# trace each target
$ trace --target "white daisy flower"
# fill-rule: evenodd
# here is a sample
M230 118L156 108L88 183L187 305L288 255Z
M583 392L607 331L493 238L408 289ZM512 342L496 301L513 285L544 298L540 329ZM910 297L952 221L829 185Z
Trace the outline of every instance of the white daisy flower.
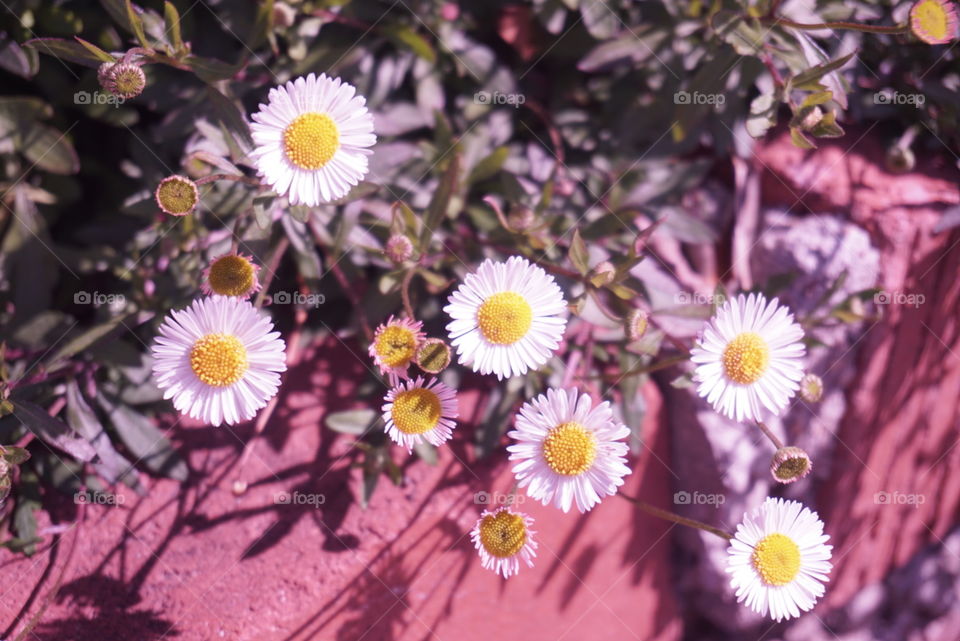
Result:
M691 353L691 360L696 364L695 379L700 383L696 392L708 401L719 413L737 421L762 421L761 407L778 416L796 392L803 374L801 362L805 350L801 340L804 334L787 308L779 305L777 298L769 302L761 295L751 294L748 298L741 294L736 299L728 299L704 328L700 338Z
M385 430L394 442L411 450L416 443L425 442L438 446L451 438L458 412L458 403L455 391L435 379L427 382L419 376L416 380L408 381L389 390L384 399L385 403L382 407Z
M250 419L276 395L280 382L279 372L286 370L285 345L278 332L274 332L271 320L245 300L235 297L214 296L195 300L188 308L170 312L161 325L152 349L154 359L153 372L157 386L164 391L164 399L173 399L174 407L182 413L216 426L224 422L232 425Z
M523 374L544 364L558 347L566 326L566 304L559 286L542 268L530 264L525 258L513 256L505 262L484 261L475 272L467 275L463 283L449 298L449 304L443 309L453 320L447 326L452 344L456 349L461 363L482 374L494 373L500 379Z
M388 376L392 385L396 385L399 380L405 380L409 378L407 371L410 364L415 358L418 349L424 341L425 335L422 329L422 322L405 318L395 319L392 315L385 323L381 324L376 330L368 351L381 373Z
M533 559L536 555L537 542L533 539L535 532L530 529L533 524L533 518L521 512L514 512L509 508L504 506L492 511L484 511L471 532L471 538L481 558L482 567L489 569L506 578L519 573L521 559L529 567L533 567Z
M260 175L278 194L287 196L291 204L313 206L341 198L367 174L369 149L377 141L373 131L373 120L365 105L365 98L356 94L355 87L336 78L330 78L323 74L317 77L313 73L270 90L268 105L261 104L259 112L252 115L251 133L256 147L251 154Z
M627 444L619 441L629 435L630 431L626 426L614 421L610 404L606 401L594 407L588 394L580 394L576 389L550 390L522 406L516 418L515 429L507 434L518 442L507 447L510 460L521 461L512 468L520 487L527 487L527 494L545 505L551 502L566 513L574 501L581 513L587 511L600 502L603 496L614 495L630 470L626 464Z
M830 537L823 533L823 524L816 514L798 502L769 498L751 515L746 514L729 546L727 572L731 574L731 585L735 589L738 602L743 602L754 611L765 616L769 613L776 621L800 616L801 611L810 611L825 591L823 583L828 582L831 569L832 546L824 544Z

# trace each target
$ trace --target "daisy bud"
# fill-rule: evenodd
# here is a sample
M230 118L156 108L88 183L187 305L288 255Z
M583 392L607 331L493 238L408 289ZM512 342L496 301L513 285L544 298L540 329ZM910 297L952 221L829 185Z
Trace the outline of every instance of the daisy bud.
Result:
M885 166L889 172L899 174L911 171L915 166L916 161L915 156L910 148L899 145L895 145L887 151L885 158Z
M912 33L923 42L930 44L947 44L956 38L958 21L956 10L951 0L921 0L913 5L910 10L910 28Z
M260 285L257 275L259 267L255 265L250 257L236 253L228 253L215 258L205 270L202 288L205 295L219 295L237 297L245 299L260 289Z
M172 175L162 180L155 191L155 199L161 210L165 213L176 216L181 216L191 213L199 202L199 191L196 183L181 175Z
M625 327L628 339L631 342L639 340L644 336L648 328L648 315L644 310L634 309L628 316L626 320Z
M609 284L613 282L616 276L616 268L610 261L602 261L593 268L589 276L590 282L596 287L601 287Z
M434 375L438 374L442 371L450 364L451 358L451 349L442 339L436 338L428 338L422 342L416 351L414 361L423 371Z
M413 245L407 236L402 234L393 234L387 241L384 252L388 259L395 264L399 265L411 258L413 251Z
M804 117L801 123L801 128L806 131L812 130L824 117L823 111L818 107L813 107Z
M813 403L820 401L823 394L823 382L821 378L816 375L811 373L806 373L802 378L800 382L800 395L803 400Z
M104 62L99 67L97 73L97 79L101 88L105 90L109 90L109 85L111 73L111 70L115 67L116 63L110 62Z
M290 27L294 24L297 13L296 9L287 4L280 2L274 4L273 14L275 27L284 28Z
M124 99L131 99L141 94L146 85L146 77L140 66L130 63L121 62L113 65L111 69L105 74L106 80L105 88L111 93Z
M812 469L812 463L808 455L804 450L790 445L776 450L772 460L770 470L774 480L780 483L789 484L806 477Z
M531 229L536 223L536 214L531 208L521 205L517 205L510 209L507 220L511 228L516 231L525 231Z

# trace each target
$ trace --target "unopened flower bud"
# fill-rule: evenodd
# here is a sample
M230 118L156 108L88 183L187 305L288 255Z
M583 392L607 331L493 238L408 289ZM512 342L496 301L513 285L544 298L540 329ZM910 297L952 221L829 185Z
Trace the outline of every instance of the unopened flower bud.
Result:
M424 340L416 350L414 359L416 363L424 372L435 375L440 373L450 364L451 358L451 349L442 339L436 338L429 338Z
M822 379L818 376L811 373L806 373L802 378L800 382L800 395L803 400L813 403L820 401L822 397L824 389Z
M106 73L106 83L105 88L111 93L124 99L131 99L141 94L146 85L146 77L140 66L130 63L121 62L113 65L111 69Z
M536 213L530 208L523 205L515 205L509 212L507 220L511 228L516 231L525 231L530 229L536 225Z
M155 191L155 200L162 211L170 215L181 216L191 213L199 202L199 190L196 184L190 179L180 175L172 175L162 180Z
M888 171L892 173L905 173L911 171L915 167L916 159L912 150L908 147L900 145L896 145L886 151L885 160L885 165Z
M616 268L610 261L602 261L593 268L589 276L590 282L596 287L600 287L613 283L616 276Z
M413 252L413 244L405 234L393 234L388 239L385 246L384 252L388 259L396 265L400 265L411 257Z
M99 67L97 73L97 79L101 88L105 90L109 90L109 84L112 69L115 67L116 63L110 62L104 62Z
M295 9L288 4L281 2L276 2L274 6L273 14L275 27L282 28L286 28L291 26L294 24L297 13L296 9Z
M797 447L789 446L778 449L774 454L770 470L775 481L786 484L792 483L803 478L809 474L812 469L812 462L805 451Z
M635 308L628 316L625 323L625 327L628 340L632 342L641 339L645 334L648 328L649 322L649 317L647 312Z
M806 114L801 122L801 128L806 131L812 130L822 120L824 116L823 112L820 108L815 106Z

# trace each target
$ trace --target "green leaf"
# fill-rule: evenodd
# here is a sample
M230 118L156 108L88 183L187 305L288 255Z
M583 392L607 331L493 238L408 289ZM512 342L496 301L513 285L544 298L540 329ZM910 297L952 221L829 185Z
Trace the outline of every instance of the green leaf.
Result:
M23 46L31 48L40 53L48 54L66 61L76 63L95 68L103 62L98 55L93 53L81 44L59 38L35 38L24 42Z
M106 322L74 334L64 342L62 346L51 356L45 360L45 367L52 370L63 361L89 348L115 330L128 315L124 314L113 318Z
M123 481L142 494L146 491L139 482L139 475L132 464L115 450L108 435L94 412L83 397L75 380L71 380L67 382L66 396L67 400L66 413L67 423L92 444L98 456L95 466L99 474L110 484Z
M794 89L817 88L821 88L816 82L825 75L842 67L857 53L853 52L835 60L816 65L800 73L793 77L790 84Z
M588 251L579 230L575 228L569 250L569 257L572 263L582 275L586 275L589 270L589 256Z
M163 432L157 428L151 420L126 405L116 404L101 394L96 399L107 414L113 428L137 463L141 463L154 473L180 481L186 481L189 475L189 468Z
M427 40L409 27L405 25L391 25L384 28L383 32L386 37L397 46L408 49L431 64L435 64L437 57L433 48Z
M509 149L505 146L501 146L479 162L472 170L467 181L470 185L477 183L492 177L500 171L509 154Z
M214 59L191 55L182 61L189 66L200 79L208 83L212 83L222 80L230 79L238 73L246 64L246 60L241 60L237 63L233 65Z
M114 63L117 61L112 55L93 44L74 35L75 40L102 62Z
M803 149L813 149L817 147L812 140L807 136L797 127L791 127L790 130L791 140L796 147Z
M207 95L213 108L214 113L220 123L239 146L242 151L246 152L253 148L253 141L248 122L237 105L218 90L212 87L207 87Z
M341 433L355 435L363 435L378 417L378 413L371 409L356 409L336 412L327 415L325 419L325 423L328 428L334 431Z
M168 0L164 4L164 26L165 32L169 37L175 53L179 55L186 51L182 37L180 24L181 20L180 16L175 6Z
M452 157L428 206L420 238L420 253L425 253L428 248L435 229L440 225L447 214L452 197L457 188L460 159L458 151L454 151Z
M4 446L1 456L11 465L19 465L30 459L30 452L24 448L13 446Z
M25 157L39 168L49 172L63 175L76 174L80 169L79 158L74 148L63 133L47 125L36 123L28 132L24 138L22 151Z
M96 454L94 448L75 431L63 422L49 415L46 410L28 401L13 398L15 409L14 414L24 426L48 444L69 454L76 459L86 462L92 461Z
M128 22L134 34L143 48L147 49L151 48L150 44L147 39L145 34L142 20L134 8L131 0L125 0L125 9Z

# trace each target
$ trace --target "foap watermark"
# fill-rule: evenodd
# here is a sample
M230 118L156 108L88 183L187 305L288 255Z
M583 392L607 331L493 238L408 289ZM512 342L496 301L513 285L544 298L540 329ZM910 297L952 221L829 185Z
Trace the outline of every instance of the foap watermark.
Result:
M875 104L880 105L911 105L918 108L924 105L926 100L925 95L920 93L903 93L896 91L882 91L874 93L873 99Z
M116 506L124 505L125 497L121 495L104 492L96 492L86 491L74 493L74 503L78 505L85 504Z
M922 294L913 294L900 291L879 291L874 296L874 303L877 305L905 305L917 308L925 303L925 296Z
M480 491L474 494L474 503L478 505L491 505L495 506L506 505L515 505L522 504L526 499L526 495L510 494L506 494L495 492Z
M674 504L679 505L712 505L717 508L725 503L725 495L717 493L711 494L697 491L691 492L682 490L675 493L673 497Z
M82 291L78 291L74 293L73 302L77 305L90 305L97 307L106 305L112 308L121 307L126 303L125 295L119 294L104 294L97 291L92 292Z
M721 93L705 93L698 91L691 92L683 91L679 91L674 94L674 104L679 105L704 105L721 106L725 104L725 95Z
M721 305L727 299L723 296L718 294L704 294L697 292L680 292L674 295L675 304L680 305Z
M89 91L78 91L74 93L73 100L75 105L112 105L116 108L125 102L125 98L113 94L109 92L99 91L87 92Z
M278 291L271 296L271 305L292 305L316 308L325 303L325 295L309 293L305 294L299 291L288 292L284 291Z
M306 505L318 507L326 503L326 498L324 494L320 493L304 493L296 491L291 493L287 492L279 493L274 496L274 503L277 505Z
M502 93L498 91L491 92L483 91L474 93L474 103L484 105L509 105L517 108L524 104L526 99L524 94L516 93Z
M874 494L874 503L878 505L910 505L916 508L925 503L925 495L918 493L906 493L898 491L890 492L882 491Z

